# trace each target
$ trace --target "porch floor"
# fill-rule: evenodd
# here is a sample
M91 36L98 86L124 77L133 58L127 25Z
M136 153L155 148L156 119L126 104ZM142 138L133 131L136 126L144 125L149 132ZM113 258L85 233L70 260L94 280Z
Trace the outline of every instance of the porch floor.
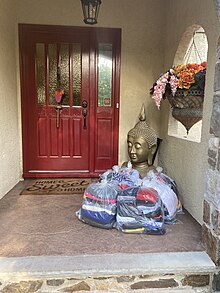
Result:
M203 251L201 232L201 226L186 211L177 217L178 221L172 225L166 225L166 234L162 236L158 236L130 234L124 234L114 229L108 230L92 227L83 223L76 218L75 213L80 207L82 202L82 195L77 194L73 195L20 195L20 193L31 180L26 180L19 183L7 194L0 201L0 257L41 256L67 256L124 253L143 253Z

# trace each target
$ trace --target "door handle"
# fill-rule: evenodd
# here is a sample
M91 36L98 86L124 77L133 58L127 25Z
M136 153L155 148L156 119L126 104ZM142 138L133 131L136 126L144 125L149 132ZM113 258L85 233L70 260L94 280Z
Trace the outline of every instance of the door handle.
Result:
M88 102L85 100L83 100L82 103L82 108L83 106L82 113L84 121L83 124L83 128L86 129L87 127L86 121L87 123L86 118L88 113L87 112Z
M56 108L56 127L59 128L60 126L60 114L62 111L62 105L57 105Z
M83 120L84 118L83 127L85 130L87 128L86 121L87 113L87 109L83 108L82 110Z

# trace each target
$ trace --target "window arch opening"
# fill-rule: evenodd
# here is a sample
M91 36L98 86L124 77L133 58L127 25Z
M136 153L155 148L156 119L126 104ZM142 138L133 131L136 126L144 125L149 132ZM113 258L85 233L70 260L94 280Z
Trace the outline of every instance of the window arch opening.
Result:
M193 25L186 30L181 39L175 56L173 66L179 65L180 64L184 64L195 63L199 64L207 60L208 47L208 43L206 35L204 30L201 26L197 25ZM195 142L200 142L201 140L202 124L202 120L196 123L192 126L187 134L186 130L182 123L173 118L172 113L172 109L170 112L169 118L168 131L168 135Z

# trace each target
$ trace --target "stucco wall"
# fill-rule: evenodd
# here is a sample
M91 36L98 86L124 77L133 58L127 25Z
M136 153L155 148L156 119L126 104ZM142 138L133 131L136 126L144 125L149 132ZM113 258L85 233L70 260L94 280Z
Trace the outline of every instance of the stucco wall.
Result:
M15 44L15 17L14 1L10 0L1 0L0 3L0 151L0 199L19 181L20 175L20 140L18 128L17 92L16 85L16 67Z
M143 102L145 103L148 114L148 119L152 122L152 126L159 132L159 114L150 99L148 93L152 83L154 73L159 71L163 63L163 37L164 17L162 17L163 11L162 6L164 1L158 0L138 0L138 4L132 0L108 0L101 3L97 27L113 27L122 28L121 72L120 109L119 163L127 160L127 153L126 136L128 131L133 127L136 122ZM79 0L50 0L45 1L39 0L18 0L17 6L18 23L51 24L77 26L85 26L82 15L81 4Z
M162 107L161 112L161 130L164 139L160 151L160 164L172 178L176 180L181 194L183 203L186 208L194 217L198 222L202 223L203 205L204 193L207 164L207 155L208 141L210 137L209 131L210 125L210 120L212 108L213 90L215 61L217 42L220 33L220 29L215 10L214 4L212 0L194 0L188 1L180 0L178 1L172 0L167 3L167 10L169 13L166 23L165 58L165 69L169 69L172 66L177 48L181 37L188 27L194 24L200 25L203 27L208 38L208 60L206 82L205 96L203 116L202 136L201 143L192 142L172 137L167 135L167 130L169 111L169 105L165 102Z

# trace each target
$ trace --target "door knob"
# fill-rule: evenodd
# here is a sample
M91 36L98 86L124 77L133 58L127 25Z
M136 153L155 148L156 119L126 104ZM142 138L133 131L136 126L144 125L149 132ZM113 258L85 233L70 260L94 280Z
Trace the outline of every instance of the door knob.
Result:
M82 101L82 106L83 108L87 108L88 104L89 103L85 100Z
M82 107L83 107L82 111L83 119L84 119L83 128L86 129L87 127L87 123L86 125L87 120L86 122L87 112L88 102L85 100L83 100L82 103Z

